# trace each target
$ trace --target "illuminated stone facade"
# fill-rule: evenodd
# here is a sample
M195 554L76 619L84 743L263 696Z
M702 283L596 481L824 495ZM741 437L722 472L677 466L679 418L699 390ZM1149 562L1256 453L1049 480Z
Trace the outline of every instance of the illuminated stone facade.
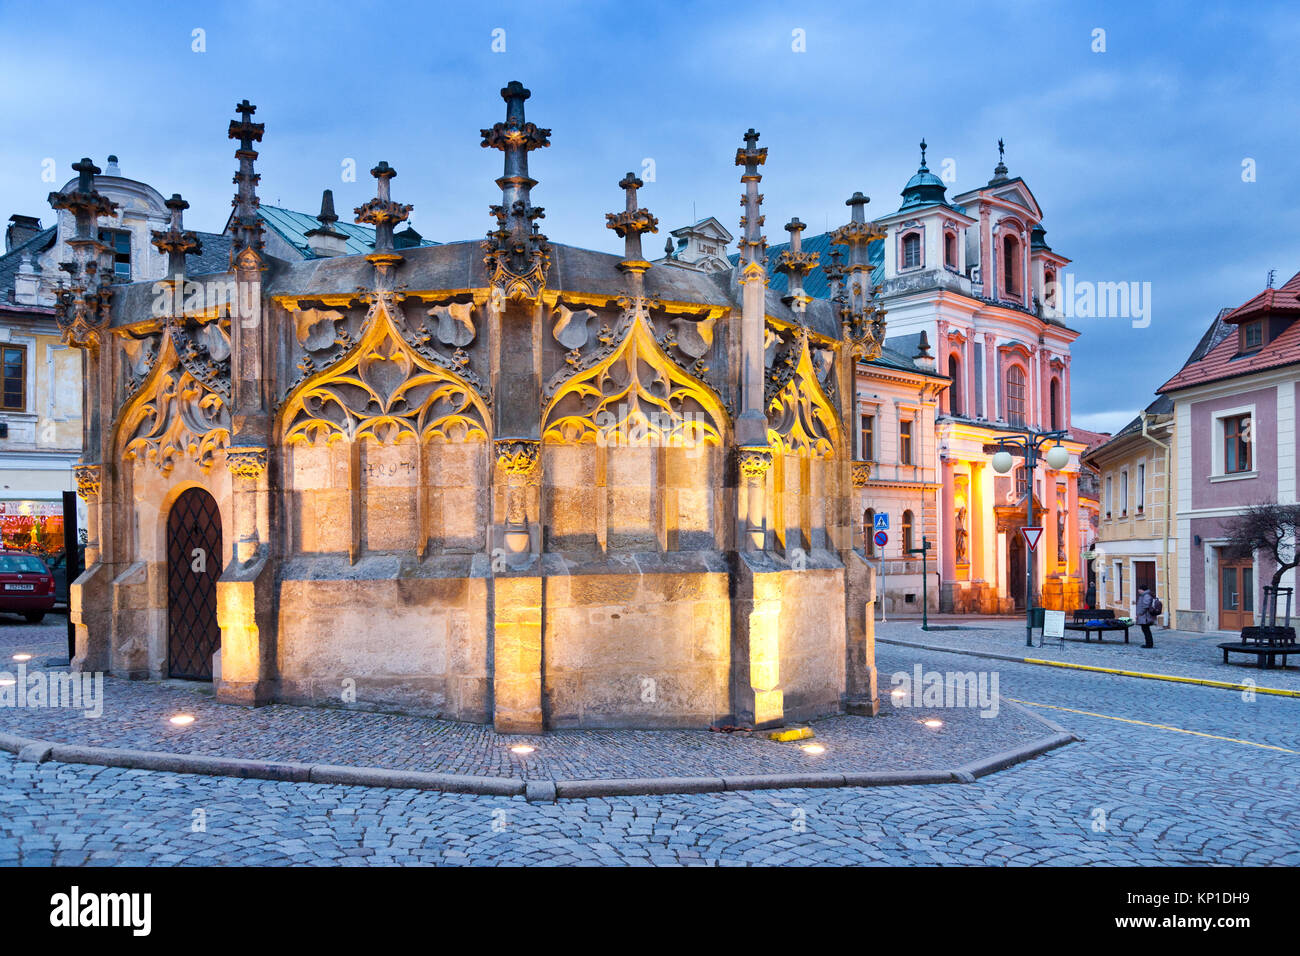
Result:
M808 255L768 263L758 189L766 154L752 129L735 158L745 189L740 261L729 271L645 260L640 242L658 223L637 197L642 183L630 173L607 224L626 244L622 257L554 243L540 232L528 154L549 144L550 131L524 120L525 88L505 87L506 120L482 131L483 146L505 153L488 240L406 247L393 236L412 208L393 199L393 168L376 164L377 195L355 213L376 231L371 253L341 255L330 202L308 259L289 262L268 252L258 214L254 108L245 101L228 134L239 143L229 272L201 277L184 275L200 241L182 225L180 197L153 242L169 261L164 283L104 284L93 224L109 213L89 174L58 200L79 225L58 316L67 341L87 351L85 467L98 469L90 490L90 567L73 591L78 667L138 677L166 678L204 626L203 590L190 575L214 575L217 697L249 704L276 700L400 708L528 732L561 727L768 725L846 710L874 714L873 571L854 548L852 445L840 406L853 398L855 361L879 356L885 326L866 265L866 243L876 234L857 203L839 236L856 278L839 302L812 301L797 288ZM212 497L216 526L174 521L181 498L196 487ZM175 549L184 534L222 542L220 558L204 573L201 547ZM770 267L791 276L790 296L767 289Z

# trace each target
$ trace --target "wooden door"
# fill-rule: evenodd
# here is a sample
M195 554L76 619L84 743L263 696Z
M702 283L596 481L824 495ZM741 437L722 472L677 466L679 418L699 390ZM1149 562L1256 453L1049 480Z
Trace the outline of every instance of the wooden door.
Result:
M1248 559L1221 563L1219 570L1219 598L1220 628L1226 630L1238 630L1254 623L1254 574L1253 563Z

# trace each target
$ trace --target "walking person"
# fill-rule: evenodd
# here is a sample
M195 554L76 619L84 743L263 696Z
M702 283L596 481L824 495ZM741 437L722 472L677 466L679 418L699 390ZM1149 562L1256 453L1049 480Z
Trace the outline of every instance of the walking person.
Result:
M1148 588L1140 588L1136 604L1136 621L1141 628L1145 641L1144 647L1149 648L1154 647L1151 626L1157 622L1159 613L1163 610L1161 604Z

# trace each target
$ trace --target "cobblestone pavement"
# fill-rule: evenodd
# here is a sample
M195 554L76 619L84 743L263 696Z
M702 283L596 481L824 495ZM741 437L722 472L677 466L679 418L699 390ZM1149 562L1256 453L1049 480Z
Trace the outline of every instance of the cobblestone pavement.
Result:
M15 614L0 611L0 669L7 667L14 653L31 653L35 659L60 658L66 661L68 655L67 634L67 615L65 611L49 612L40 624L28 624Z
M641 865L852 864L1197 864L1300 865L1295 784L1300 766L1300 701L1200 687L992 661L1004 695L1025 701L1088 739L970 784L567 800L544 806L503 798L189 776L74 765L20 763L0 753L0 864L368 864L535 865L597 864ZM880 663L883 674L921 664L929 671L969 670L983 663L965 656L881 646Z
M1130 644L1123 643L1123 632L1109 632L1102 643L1093 638L1085 642L1082 635L1068 631L1064 647L1052 639L1039 648L1039 630L1034 631L1035 647L1026 647L1024 621L1001 618L968 619L954 625L941 616L931 621L940 628L922 632L917 621L893 621L875 626L878 641L898 640L930 646L1066 662L1067 663L1236 683L1254 682L1257 686L1300 691L1300 654L1288 658L1288 667L1259 668L1254 657L1233 654L1225 665L1218 644L1236 639L1226 633L1201 633L1153 628L1153 648L1145 649L1140 629L1135 626L1130 630Z
M254 709L215 703L210 686L185 682L135 682L105 678L102 715L94 719L73 708L0 707L0 730L31 738L66 743L243 758L536 779L581 779L809 772L946 770L1052 736L1051 729L1017 708L993 705L987 718L975 707L937 713L927 709L894 708L886 696L880 717L835 716L810 722L824 753L808 754L796 742L776 743L759 734L698 731L561 731L540 736L498 735L490 727L422 717L276 705ZM167 719L178 712L195 716L193 725L174 728ZM510 748L525 742L536 747L532 754L516 755ZM0 672L18 676L13 662L0 661ZM932 730L921 722L937 715L944 726Z

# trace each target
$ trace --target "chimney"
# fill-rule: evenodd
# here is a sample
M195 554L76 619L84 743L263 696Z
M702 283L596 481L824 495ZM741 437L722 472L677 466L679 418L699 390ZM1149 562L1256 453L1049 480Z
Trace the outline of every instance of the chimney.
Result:
M15 214L10 217L5 236L5 252L8 253L18 246L30 240L42 230L40 220L34 217Z
M37 260L37 253L31 252L22 255L14 281L13 295L15 304L32 305L40 305L40 277L41 269Z
M105 174L106 176L120 177L121 175L118 158L116 155L108 155Z
M334 224L339 220L335 212L332 191L326 188L323 193L320 213L317 218L321 224L320 228L310 230L305 233L309 247L314 254L320 257L330 257L346 255L346 236L335 228Z

